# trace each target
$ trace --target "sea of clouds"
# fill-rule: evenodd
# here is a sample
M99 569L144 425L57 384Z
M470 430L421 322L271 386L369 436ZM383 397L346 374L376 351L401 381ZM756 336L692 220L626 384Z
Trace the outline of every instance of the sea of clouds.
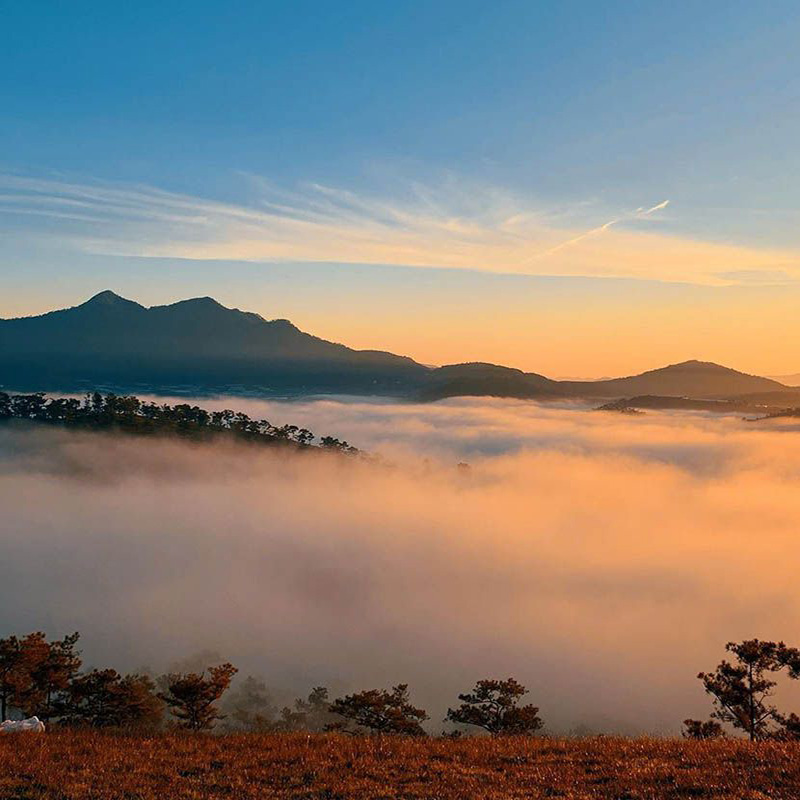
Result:
M383 455L381 463L322 454L291 455L262 447L126 437L14 426L0 427L0 518L3 573L0 583L0 629L7 633L43 629L53 635L80 630L87 663L160 670L178 658L209 647L289 696L323 683L337 692L407 682L439 732L445 709L480 677L512 675L527 685L550 730L563 732L580 725L607 731L675 732L686 716L706 716L710 706L695 675L720 661L725 641L749 637L781 638L800 646L800 596L797 575L800 552L800 431L727 417L651 413L633 416L522 402L477 399L418 405L332 398L286 402L221 398L201 402L207 407L231 407L279 424L291 422Z

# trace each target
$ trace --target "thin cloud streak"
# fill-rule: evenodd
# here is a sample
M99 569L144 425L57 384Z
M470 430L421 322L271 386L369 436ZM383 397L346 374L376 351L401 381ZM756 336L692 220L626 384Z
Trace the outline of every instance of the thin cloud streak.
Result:
M473 185L453 178L433 187L415 181L401 184L387 197L312 182L290 191L258 176L244 175L250 196L247 203L225 203L147 186L58 179L0 174L0 226L35 238L46 236L72 248L96 254L210 260L353 263L478 270L497 273L619 277L712 284L736 284L736 274L754 275L781 272L800 280L800 254L699 241L642 230L640 224L654 222L671 201L621 214L577 234L592 210L582 203L560 211L546 210L499 188ZM36 218L47 218L52 224L37 227Z
M565 248L578 243L592 236L610 229L611 227L627 220L636 219L645 219L654 213L667 207L669 200L666 200L648 209L640 208L631 214L618 217L609 221L578 236L568 240L535 256L528 263L541 259L554 254Z

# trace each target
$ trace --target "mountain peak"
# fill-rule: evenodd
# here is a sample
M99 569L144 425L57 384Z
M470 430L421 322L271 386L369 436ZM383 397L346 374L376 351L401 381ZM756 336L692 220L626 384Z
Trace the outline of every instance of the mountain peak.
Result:
M714 362L704 361L697 359L690 359L670 366L683 368L706 369L712 369L731 370L729 368Z
M168 314L180 313L183 314L203 314L224 312L230 315L236 312L236 309L229 309L210 296L203 296L178 301L165 305L160 305L151 307L151 311Z
M210 307L225 308L229 310L215 299L209 296L201 296L203 297L190 298L172 305L180 305L178 304L191 305L201 307Z
M701 373L713 373L735 375L749 375L738 370L713 362L695 359L691 359L664 367L663 370L668 370Z
M144 308L137 303L122 297L111 290L104 290L95 295L78 307L85 308Z
M109 304L119 302L119 301L130 302L115 293L111 290L105 290L96 294L84 303L84 305L95 304Z

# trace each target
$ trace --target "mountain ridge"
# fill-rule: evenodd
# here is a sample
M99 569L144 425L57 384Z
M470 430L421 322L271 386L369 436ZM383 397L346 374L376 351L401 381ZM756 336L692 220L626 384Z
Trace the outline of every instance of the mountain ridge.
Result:
M378 350L356 350L341 344L325 340L302 331L287 319L279 318L268 320L258 314L224 306L213 298L206 296L186 299L171 303L147 307L117 294L110 290L104 290L78 305L37 315L0 320L0 325L21 324L30 327L41 321L48 324L67 323L81 315L117 315L116 323L136 319L149 322L188 324L195 328L225 319L230 326L239 325L239 331L257 334L261 325L290 334L294 339L287 344L295 346L278 348L269 356L295 358L304 356L333 355L356 354L385 355L388 360L416 364L413 359ZM304 351L299 344L322 345L320 352ZM108 342L108 331L103 331L104 343ZM246 330L243 326L249 326L251 330ZM236 354L224 353L229 356Z
M358 394L391 394L422 400L434 400L458 396L491 396L545 400L582 397L680 396L715 399L744 395L780 395L793 389L772 379L751 375L708 361L692 359L628 376L592 381L555 380L541 374L485 362L467 362L431 368L408 357L379 350L358 350L308 334L283 317L269 320L256 313L226 307L212 297L204 296L148 307L106 289L78 305L33 316L0 319L0 385L24 384L26 388L64 389L71 385L149 386L156 391L180 384L211 391L220 388L300 394L315 392L350 392Z

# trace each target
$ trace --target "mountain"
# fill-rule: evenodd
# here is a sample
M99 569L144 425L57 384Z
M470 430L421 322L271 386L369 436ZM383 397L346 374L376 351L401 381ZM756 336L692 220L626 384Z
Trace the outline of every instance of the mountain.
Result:
M693 360L657 369L633 376L599 381L556 381L537 374L486 364L465 364L446 367L434 371L420 394L426 399L441 399L445 397L464 395L485 395L534 399L575 398L613 398L645 395L715 399L789 391L788 387L769 379L746 374L712 363Z
M117 391L170 391L198 394L214 392L303 394L321 392L394 395L426 400L472 395L552 400L565 398L680 397L708 400L748 397L748 402L782 406L782 396L791 389L774 380L750 375L709 362L687 361L632 376L598 381L561 381L507 367L485 363L468 363L429 368L406 357L380 351L356 350L304 333L286 319L266 320L258 314L227 308L208 296L149 308L105 290L79 306L32 317L0 320L0 386L24 390L77 390L108 387Z
M481 362L475 362L441 367L432 371L417 397L422 400L434 400L457 396L488 396L520 398L555 399L564 395L559 388L559 382L535 373L525 373L520 370Z
M322 391L396 392L406 390L430 370L411 359L379 351L359 351L309 335L283 319L266 320L257 314L226 308L208 296L149 308L105 290L79 306L34 317L0 320L0 384L29 388L63 389L102 385L129 387L147 385L157 388L188 386L209 390L244 388L293 392Z
M600 381L582 382L561 382L561 387L568 393L590 393L595 396L606 397L634 395L688 396L698 398L722 398L731 396L783 390L787 387L771 379L750 375L710 362L690 360L628 377Z

